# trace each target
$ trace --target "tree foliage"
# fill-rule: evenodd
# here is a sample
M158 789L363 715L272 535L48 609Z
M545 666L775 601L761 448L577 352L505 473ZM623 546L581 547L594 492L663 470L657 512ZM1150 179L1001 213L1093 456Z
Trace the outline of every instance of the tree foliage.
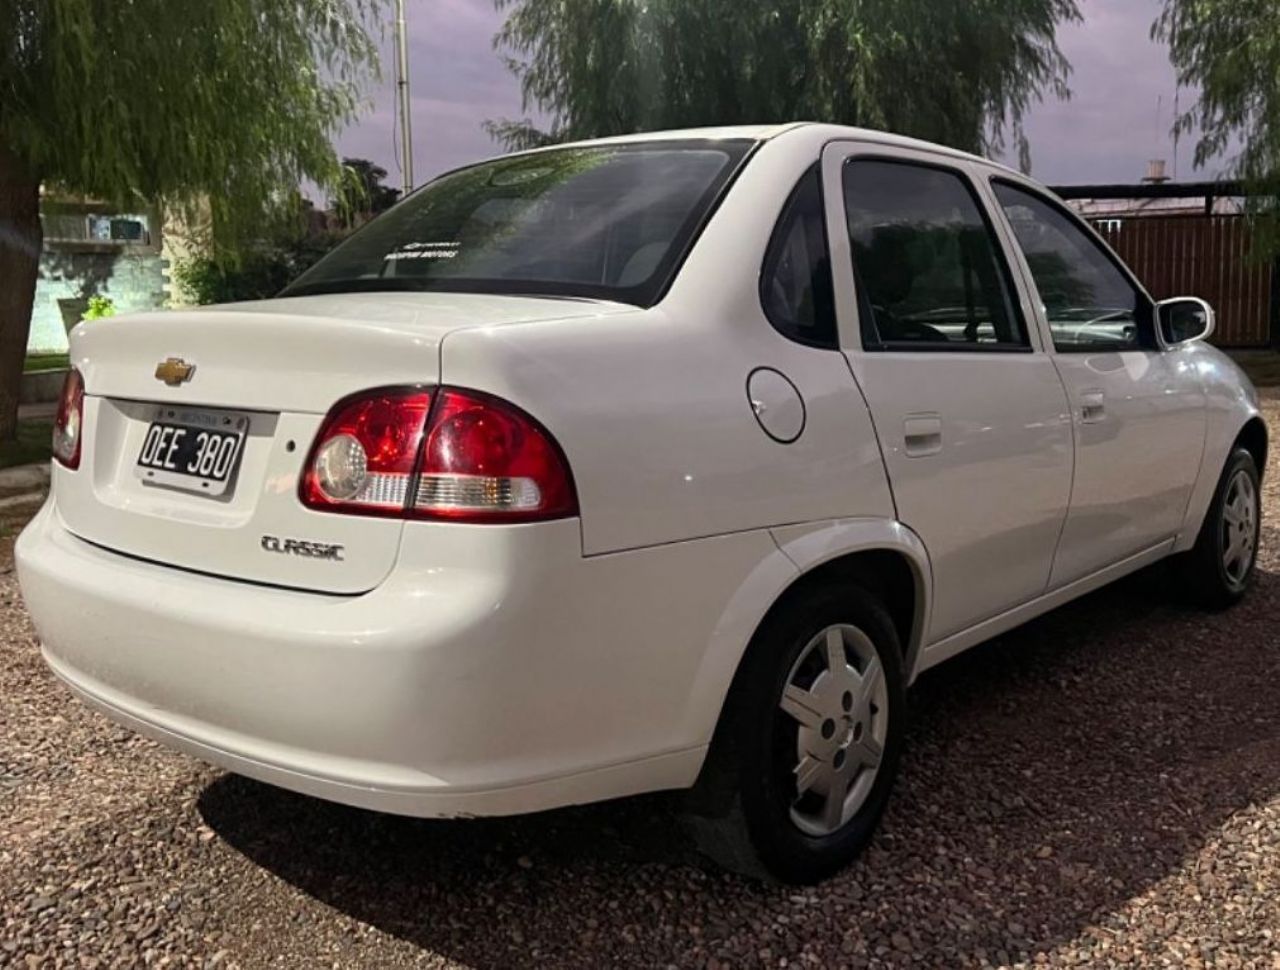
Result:
M271 298L276 295L340 241L340 237L327 235L262 244L243 254L234 263L220 262L207 256L197 256L178 262L174 270L176 280L191 301L199 305Z
M1280 191L1280 0L1167 0L1152 32L1155 38L1167 42L1179 85L1198 90L1198 101L1175 121L1175 133L1199 132L1193 160L1201 168L1215 159L1223 158L1230 172L1247 183L1255 194L1250 207L1260 219L1260 255L1280 252L1280 237L1275 200Z
M239 246L258 235L275 210L286 207L302 179L336 189L342 172L330 139L359 107L361 83L377 68L375 42L368 29L383 0L0 0L0 441L14 433L18 382L21 373L42 240L38 210L39 186L129 204L140 198L196 219L206 211L217 258L233 256Z
M367 28L381 0L224 0L190 3L167 0L0 0L0 93L0 141L42 182L99 198L186 204L200 195L208 198L214 230L229 244L252 236L267 209L306 178L326 186L338 185L342 172L330 139L361 105L361 85L376 66L376 46Z
M343 177L337 192L328 199L328 206L348 228L367 221L395 204L400 195L400 190L383 184L388 175L387 170L367 159L347 157L342 160Z
M639 130L809 119L888 129L974 151L999 151L1011 134L1026 167L1029 158L1021 124L1026 110L1047 91L1066 98L1069 67L1055 41L1057 24L1080 18L1075 0L604 0L494 0L508 16L495 41L521 82L526 111L534 108L551 119L549 131L522 120L489 122L489 130L511 147Z
M333 227L325 213L317 213L312 202L295 190L275 219L265 225L253 241L243 246L234 260L221 259L206 251L178 260L173 267L174 280L178 285L180 301L200 305L272 298L342 240L347 232Z

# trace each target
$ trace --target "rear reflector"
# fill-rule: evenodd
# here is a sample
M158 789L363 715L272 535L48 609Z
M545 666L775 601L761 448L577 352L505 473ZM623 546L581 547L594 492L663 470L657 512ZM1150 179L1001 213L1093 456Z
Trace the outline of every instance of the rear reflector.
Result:
M394 388L367 392L339 403L326 419L312 449L301 486L301 499L310 509L479 523L534 521L576 515L579 509L567 461L549 433L534 418L507 402L479 392L453 388Z

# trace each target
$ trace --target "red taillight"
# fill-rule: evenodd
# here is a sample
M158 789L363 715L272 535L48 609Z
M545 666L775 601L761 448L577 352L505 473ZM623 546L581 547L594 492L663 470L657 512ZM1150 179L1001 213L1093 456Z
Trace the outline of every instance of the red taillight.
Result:
M328 415L311 451L301 485L302 502L312 508L376 515L401 516L409 499L424 426L432 401L431 391L415 388L395 388L368 392L342 401Z
M577 515L577 504L568 464L555 441L533 418L502 400L470 391L444 388L439 391L425 445L423 462L411 514L415 517L444 518L474 522L525 521Z
M313 447L302 479L301 496L305 506L322 510L468 522L524 522L576 515L577 503L568 464L554 439L531 417L505 401L472 391L444 387L434 392L421 389L387 389L364 393L340 403L326 419Z
M82 376L78 370L72 368L67 373L60 396L52 437L52 452L55 459L66 468L73 470L79 468L81 453L81 434L83 422L83 410L84 388Z

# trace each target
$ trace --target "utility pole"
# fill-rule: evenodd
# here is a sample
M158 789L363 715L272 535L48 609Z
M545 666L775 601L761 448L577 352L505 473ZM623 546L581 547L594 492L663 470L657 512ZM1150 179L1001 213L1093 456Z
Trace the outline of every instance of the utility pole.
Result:
M405 21L405 0L396 0L396 82L401 141L402 197L408 195L414 187L412 150L410 93L407 43Z

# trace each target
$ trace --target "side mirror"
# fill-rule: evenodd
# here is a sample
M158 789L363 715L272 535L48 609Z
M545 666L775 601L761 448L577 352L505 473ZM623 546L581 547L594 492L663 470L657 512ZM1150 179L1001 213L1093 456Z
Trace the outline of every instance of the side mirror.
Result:
M1155 316L1162 345L1169 347L1195 340L1205 339L1213 333L1215 328L1215 315L1209 304L1202 299L1191 297L1178 297L1157 302L1155 306Z

